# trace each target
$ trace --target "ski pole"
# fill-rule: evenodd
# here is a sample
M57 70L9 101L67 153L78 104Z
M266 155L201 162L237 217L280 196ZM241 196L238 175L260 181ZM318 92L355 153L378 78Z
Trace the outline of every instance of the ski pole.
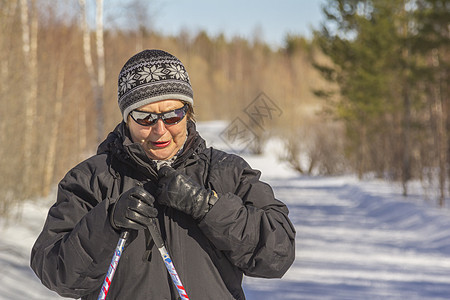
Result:
M158 228L155 219L152 219L152 224L148 228L153 239L155 244L157 247L165 264L167 270L171 277L173 282L176 287L181 299L189 299L185 289L178 275L172 260L167 251Z
M117 267L125 245L127 238L128 240L129 232L127 231L123 231L120 237L118 242L112 259L107 273L105 278L99 295L97 299L98 300L105 300L106 297L109 290L110 285Z

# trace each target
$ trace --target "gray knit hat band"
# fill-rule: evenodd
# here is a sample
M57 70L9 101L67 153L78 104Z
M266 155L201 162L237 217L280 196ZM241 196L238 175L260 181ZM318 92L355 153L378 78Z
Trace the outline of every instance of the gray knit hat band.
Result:
M126 62L119 75L118 88L118 103L124 119L126 123L129 112L144 105L158 101L172 99L184 101L193 105L193 93L188 74L183 64L174 56L166 52L159 50L145 50L135 55Z

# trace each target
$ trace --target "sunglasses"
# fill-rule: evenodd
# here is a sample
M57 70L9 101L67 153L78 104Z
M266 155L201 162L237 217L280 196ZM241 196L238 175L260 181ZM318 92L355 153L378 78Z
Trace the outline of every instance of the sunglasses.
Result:
M131 111L130 114L131 118L138 124L142 126L151 126L155 125L160 118L166 125L174 125L180 122L185 116L187 112L188 108L188 104L185 104L183 107L170 111L162 113L154 113L136 110Z

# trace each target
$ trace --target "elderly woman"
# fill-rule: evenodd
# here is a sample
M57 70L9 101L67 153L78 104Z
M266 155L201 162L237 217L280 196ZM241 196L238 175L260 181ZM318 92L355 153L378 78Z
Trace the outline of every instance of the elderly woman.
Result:
M59 184L56 203L50 208L44 227L32 250L31 266L44 285L62 296L96 300L121 231L126 230L131 233L108 294L109 299L177 299L178 295L148 230L152 220L156 220L167 248L172 258L189 297L193 299L245 299L242 284L243 275L269 278L282 277L294 260L294 245L295 231L288 217L288 210L283 203L275 199L271 187L259 180L260 172L253 169L240 157L207 147L196 129L193 117L193 94L188 75L181 61L169 53L159 50L145 50L132 57L126 62L119 75L119 106L124 119L99 147L97 154L70 170Z

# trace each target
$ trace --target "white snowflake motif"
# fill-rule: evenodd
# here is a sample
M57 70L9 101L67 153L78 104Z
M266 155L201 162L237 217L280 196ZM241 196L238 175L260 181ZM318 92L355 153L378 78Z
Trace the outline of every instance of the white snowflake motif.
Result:
M171 78L181 79L185 81L186 81L188 76L185 70L180 67L182 66L178 65L175 65L171 64L170 66L169 64L168 70L170 71L169 75L173 77Z
M162 72L164 69L162 67L153 65L151 68L145 67L143 67L143 70L137 73L140 75L139 80L142 82L147 82L147 83L153 80L160 80L160 76L164 76L166 75Z
M137 81L133 79L133 75L130 73L129 72L126 76L122 77L121 76L120 86L120 90L121 92L125 92L133 87L131 86Z

